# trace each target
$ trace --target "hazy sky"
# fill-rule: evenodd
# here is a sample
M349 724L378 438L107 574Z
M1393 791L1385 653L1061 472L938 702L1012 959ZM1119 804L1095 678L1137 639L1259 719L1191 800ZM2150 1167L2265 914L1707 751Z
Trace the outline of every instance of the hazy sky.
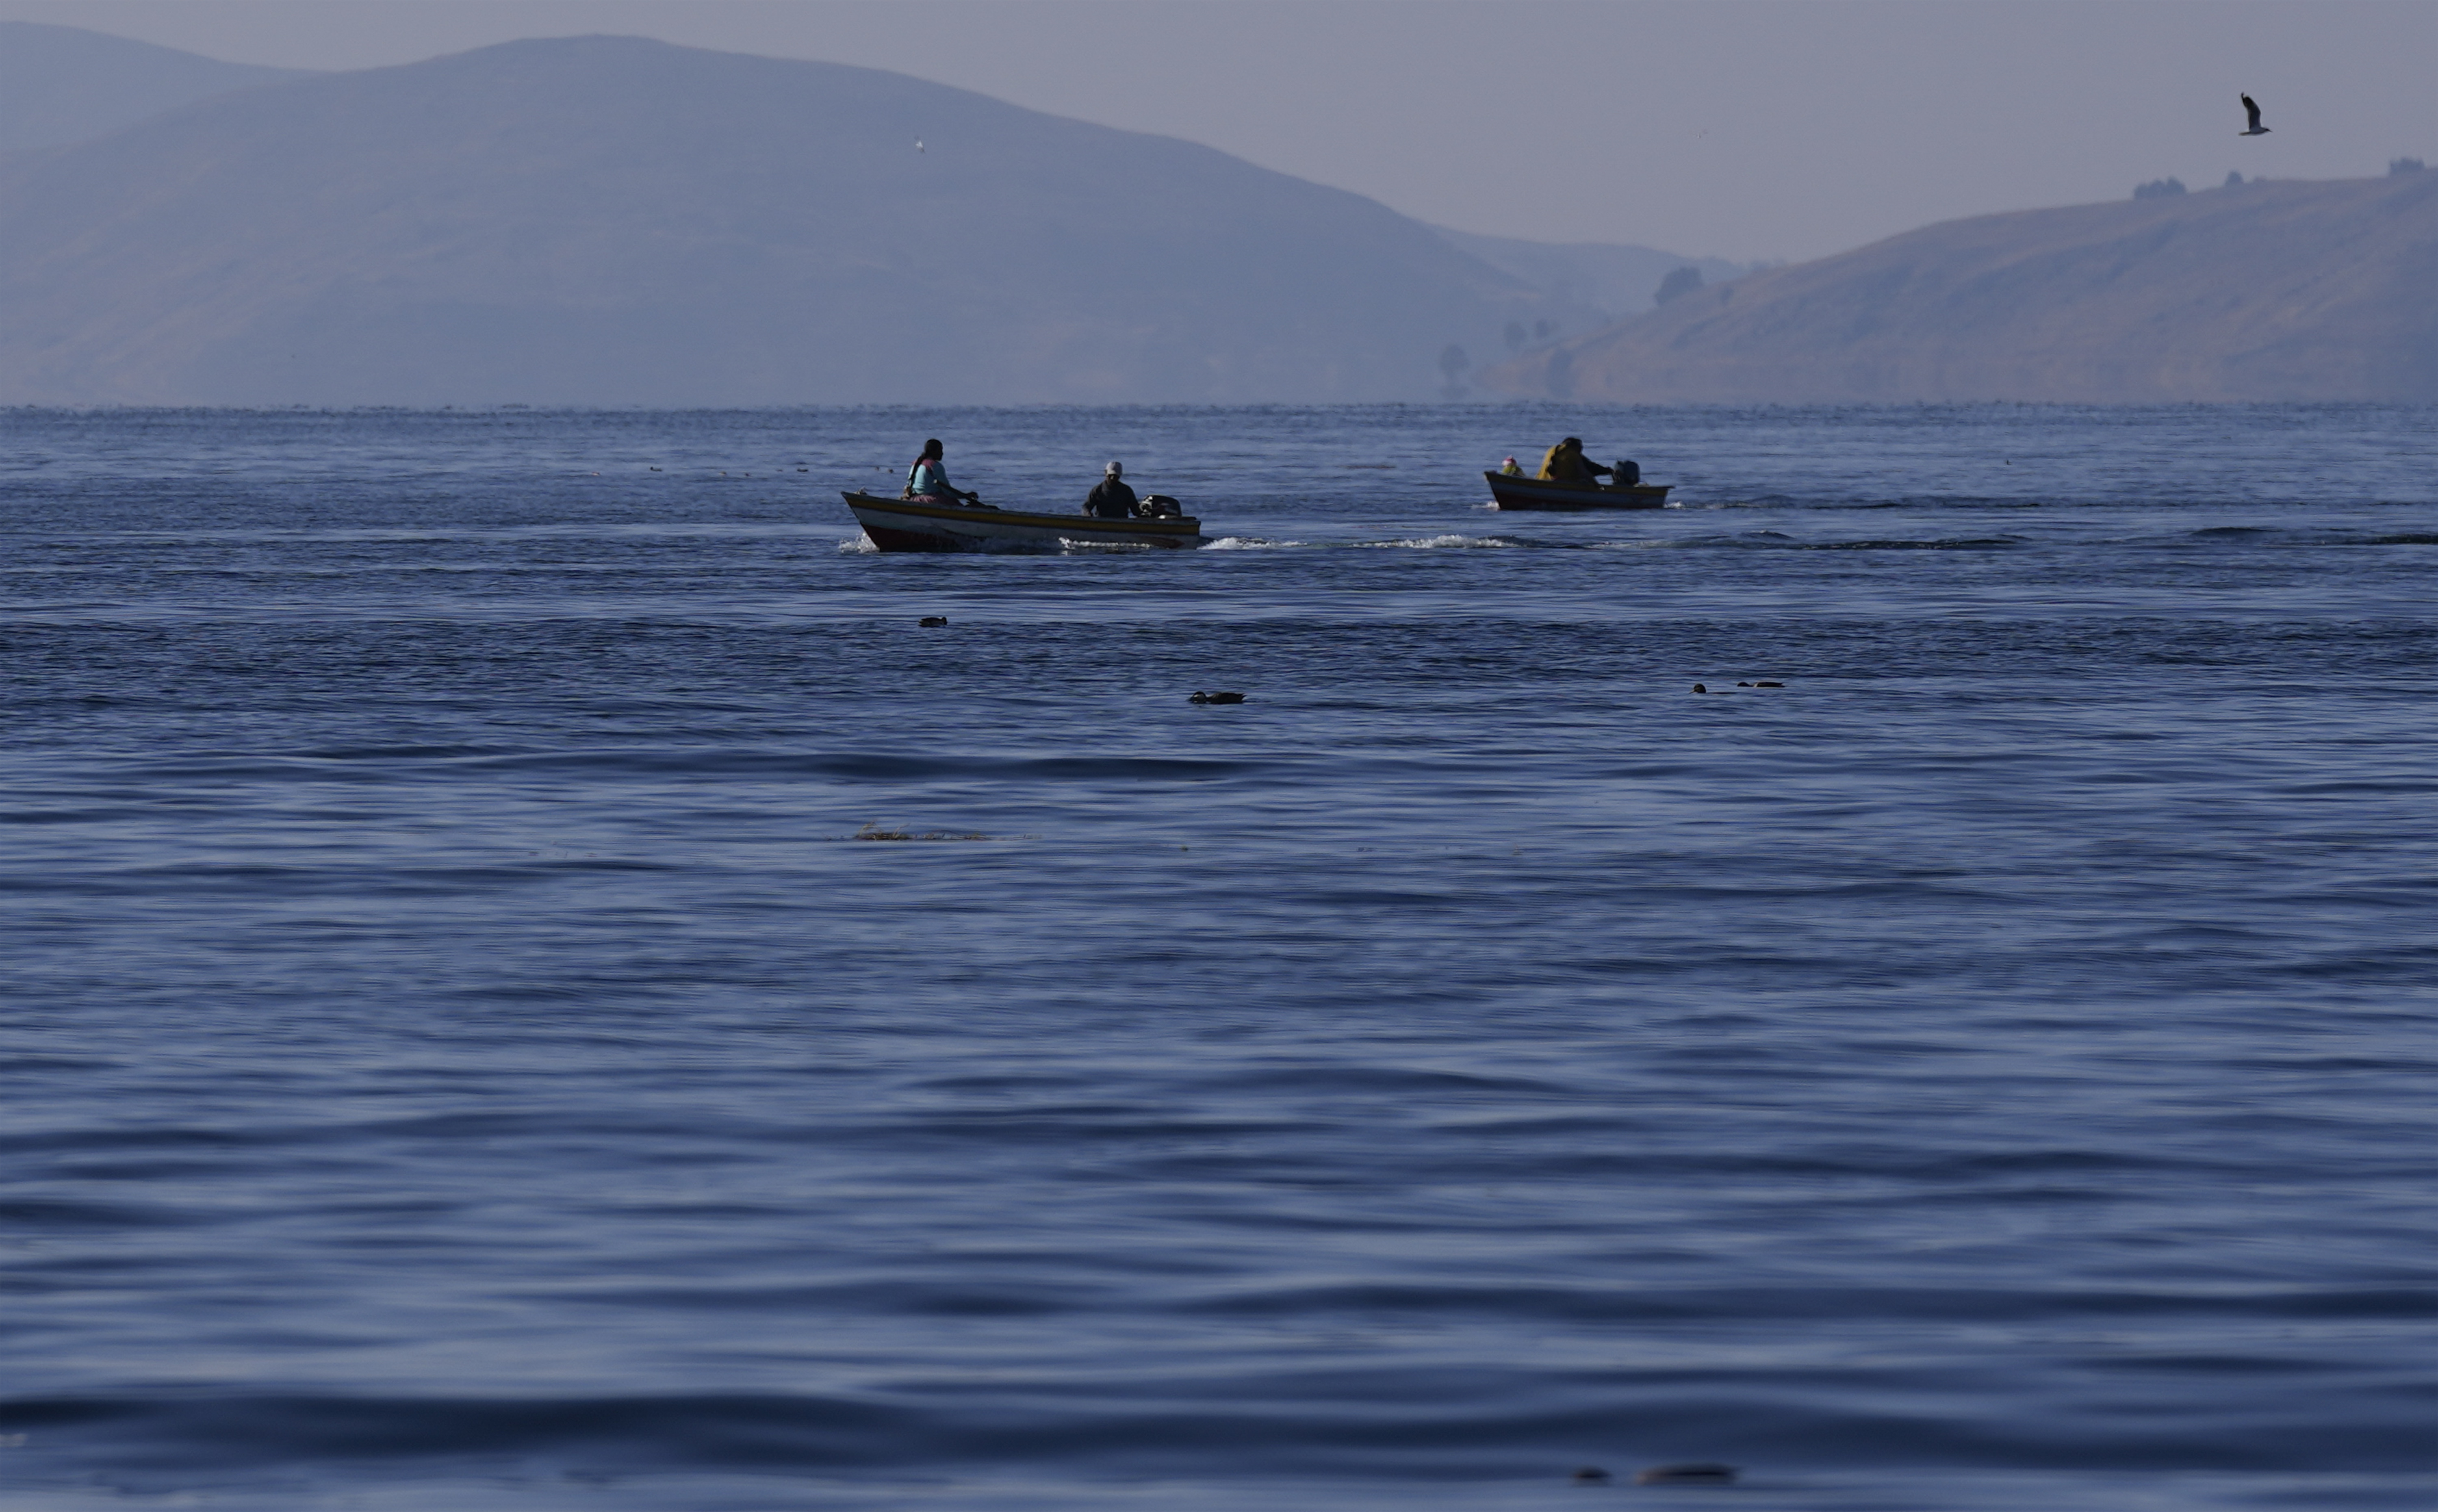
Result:
M2438 9L2433 0L1706 0L1703 3L1391 0L0 0L0 16L84 26L240 62L336 68L401 62L520 37L615 31L714 48L886 67L1094 122L1181 136L1461 229L1541 239L1629 241L1741 259L1804 259L1959 215L2124 197L2136 183L2174 174L2197 189L2226 176L2355 177L2377 174L2397 154L2438 161ZM2261 100L2271 135L2239 140L2243 91Z

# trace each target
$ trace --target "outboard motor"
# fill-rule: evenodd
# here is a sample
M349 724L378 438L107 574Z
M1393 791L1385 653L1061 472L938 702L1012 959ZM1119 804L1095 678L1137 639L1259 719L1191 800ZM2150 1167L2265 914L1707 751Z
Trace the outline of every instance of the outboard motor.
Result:
M1180 501L1170 496L1153 494L1142 497L1138 502L1137 513L1141 518L1182 518L1183 510Z
M1621 487L1637 485L1642 478L1637 462L1630 460L1620 460L1613 464L1613 484Z

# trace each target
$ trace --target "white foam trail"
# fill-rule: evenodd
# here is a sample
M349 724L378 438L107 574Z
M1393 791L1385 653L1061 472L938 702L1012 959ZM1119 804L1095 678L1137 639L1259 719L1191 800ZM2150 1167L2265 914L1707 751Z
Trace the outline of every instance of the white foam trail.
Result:
M843 554L874 554L879 551L877 547L867 536L859 535L839 540L838 544L839 551Z
M1496 537L1476 537L1454 534L1393 541L1379 544L1386 547L1410 549L1480 548L1506 548L1513 545L1511 541Z
M1206 551L1228 550L1264 550L1301 546L1303 542L1288 540L1273 540L1258 537L1225 536L1208 541L1201 549Z

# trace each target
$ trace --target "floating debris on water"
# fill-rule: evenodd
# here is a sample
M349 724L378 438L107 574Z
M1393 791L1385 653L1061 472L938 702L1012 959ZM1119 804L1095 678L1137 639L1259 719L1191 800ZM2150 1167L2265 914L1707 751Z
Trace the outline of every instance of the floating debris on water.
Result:
M935 627L947 625L949 620L945 616L927 616L920 619L919 625L923 627Z
M1607 1484L1614 1478L1609 1472L1603 1468L1586 1466L1576 1469L1570 1478L1575 1484Z
M1740 1474L1735 1467L1711 1463L1688 1463L1655 1467L1637 1472L1634 1484L1646 1486L1706 1485L1711 1486L1732 1485Z
M868 822L847 838L858 841L892 841L908 842L929 841L984 841L995 837L984 834L940 832L914 833L902 828L883 829L874 821Z
M1195 704L1241 704L1246 702L1246 694L1240 692L1211 692L1196 691L1191 694L1189 701Z

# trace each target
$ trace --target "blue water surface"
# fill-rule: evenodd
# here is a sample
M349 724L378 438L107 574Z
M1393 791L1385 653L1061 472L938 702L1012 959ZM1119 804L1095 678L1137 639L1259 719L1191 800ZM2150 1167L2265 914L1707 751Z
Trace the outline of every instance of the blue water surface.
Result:
M2374 408L1448 409L0 413L0 1503L11 1508L1048 1509L1736 1507L1758 1511L2427 1507L2438 1494L2430 1190L2438 959L2438 411ZM1206 520L1205 549L902 556L864 549L839 492L894 483L927 435L993 501L1071 508L1110 457ZM1671 509L1600 517L1494 513L1479 472L1571 432L1677 486ZM1694 1460L1739 1467L1734 1488L1634 1486L1636 1470Z

